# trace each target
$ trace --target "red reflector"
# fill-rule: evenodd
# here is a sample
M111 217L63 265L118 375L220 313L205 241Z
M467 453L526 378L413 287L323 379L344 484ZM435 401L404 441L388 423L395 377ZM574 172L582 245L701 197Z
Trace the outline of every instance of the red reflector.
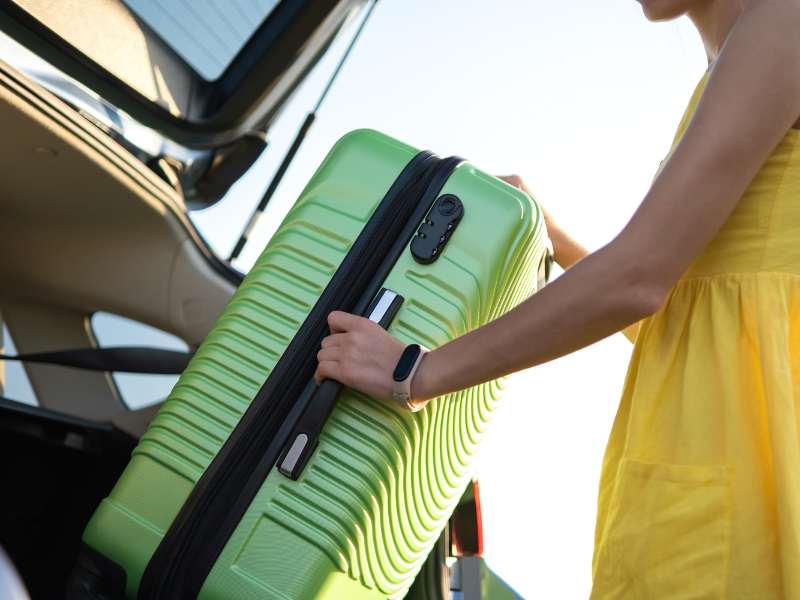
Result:
M481 556L483 550L482 521L480 503L478 482L473 479L472 486L468 485L454 511L450 521L450 530L455 549L455 556Z
M478 548L475 556L481 556L483 551L482 519L480 498L479 491L479 484L477 479L473 481L474 487L475 506L476 516Z

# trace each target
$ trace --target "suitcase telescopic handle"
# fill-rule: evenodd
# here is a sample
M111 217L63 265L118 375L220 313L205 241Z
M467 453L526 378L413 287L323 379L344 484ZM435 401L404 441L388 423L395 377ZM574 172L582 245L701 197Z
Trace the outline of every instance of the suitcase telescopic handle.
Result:
M336 380L326 379L320 385L292 433L278 461L278 471L293 480L298 479L308 461L319 443L319 437L324 426L331 414L345 386ZM392 290L382 288L366 312L369 319L387 329L402 305L404 298Z

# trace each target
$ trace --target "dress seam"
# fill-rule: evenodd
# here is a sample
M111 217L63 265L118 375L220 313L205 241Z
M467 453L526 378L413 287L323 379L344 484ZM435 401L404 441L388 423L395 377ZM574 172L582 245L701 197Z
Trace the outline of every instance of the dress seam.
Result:
M759 265L763 266L769 251L771 250L773 238L773 231L777 223L781 205L781 196L790 166L793 162L793 159L797 149L797 136L795 136L791 151L788 158L785 163L783 172L776 190L770 213L770 219L768 227L766 239L762 251L762 256Z
M782 275L792 277L800 278L800 273L795 273L777 270L756 270L752 271L739 271L723 273L718 273L706 275L700 275L692 277L680 278L676 284L677 285L683 282L688 282L697 280L721 278L728 278L736 276L744 276L751 275L756 276L762 274L767 274Z
M774 459L775 451L773 443L773 436L772 425L768 414L766 430L767 442L769 449L769 458L774 487ZM761 302L757 293L755 299L757 319L757 332L754 340L756 345L759 358L762 358L762 347L760 315L761 315ZM765 399L769 396L766 384L766 379L762 360L758 360L758 365L760 380L760 387ZM778 561L778 569L780 569L781 581L784 582L783 574L784 568L783 561ZM780 548L782 541L780 533L780 526L776 534L778 547Z

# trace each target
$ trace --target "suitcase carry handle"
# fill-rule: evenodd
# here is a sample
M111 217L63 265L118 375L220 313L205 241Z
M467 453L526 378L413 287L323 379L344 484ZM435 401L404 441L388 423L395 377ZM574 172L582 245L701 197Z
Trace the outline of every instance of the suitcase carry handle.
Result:
M332 412L345 386L334 379L325 379L320 385L291 435L278 461L278 471L293 480L298 479L308 461L318 445L321 432ZM392 290L382 288L366 312L369 319L387 329L402 305L404 298Z

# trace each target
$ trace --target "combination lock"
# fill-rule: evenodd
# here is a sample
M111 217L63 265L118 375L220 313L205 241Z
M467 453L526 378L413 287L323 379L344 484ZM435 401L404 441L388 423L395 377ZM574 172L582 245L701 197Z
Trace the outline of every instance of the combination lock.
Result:
M437 260L464 215L464 208L460 199L452 194L444 194L437 199L410 245L412 255L417 262L423 264L429 264Z

